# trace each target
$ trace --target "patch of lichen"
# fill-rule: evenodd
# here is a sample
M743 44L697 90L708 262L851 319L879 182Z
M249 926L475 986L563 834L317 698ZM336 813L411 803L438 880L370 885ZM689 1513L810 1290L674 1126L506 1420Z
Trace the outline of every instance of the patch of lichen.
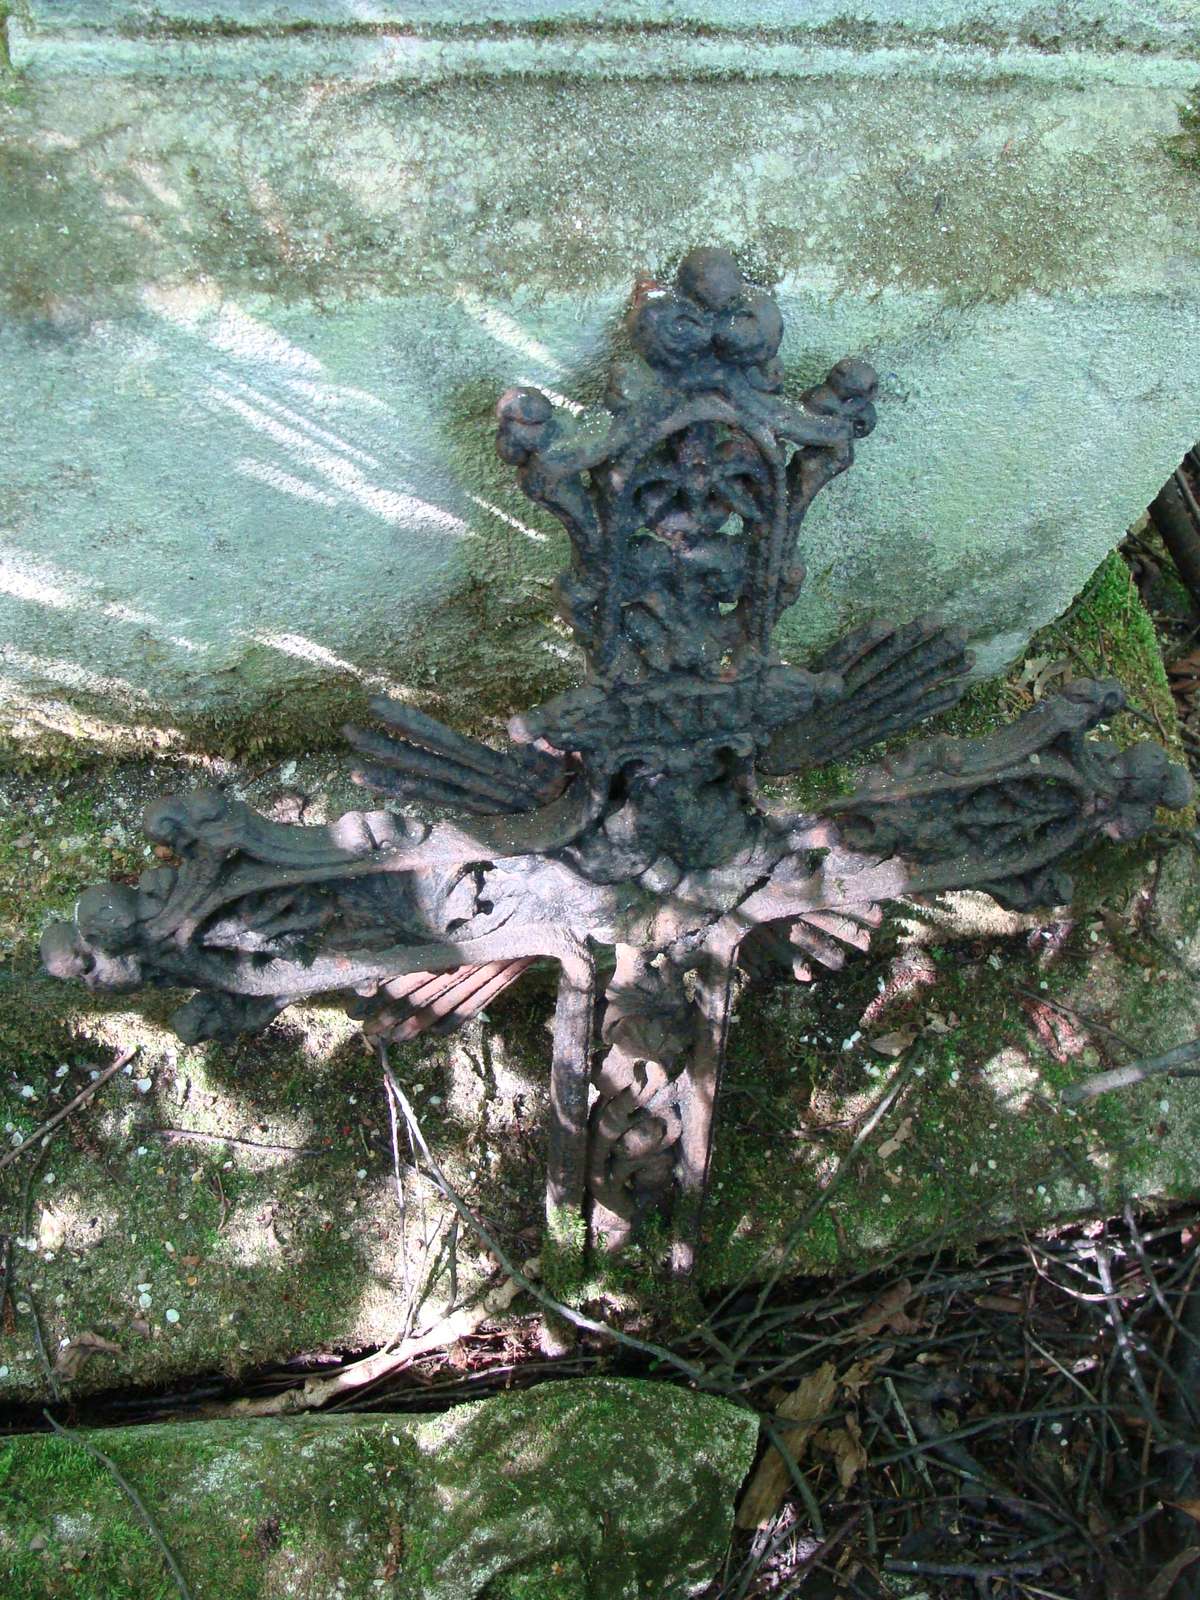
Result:
M432 1489L452 1513L422 1515L430 1500L420 1489L411 1506L412 1534L401 1589L408 1596L440 1591L457 1540L483 1549L509 1559L482 1593L489 1600L576 1600L583 1595L649 1594L680 1600L709 1577L723 1546L731 1494L754 1455L757 1419L722 1402L662 1384L601 1379L579 1384L552 1384L500 1397L467 1417L452 1412L423 1426L420 1438L431 1464ZM628 1495L631 1480L641 1492Z
M1078 675L1118 678L1125 688L1131 706L1152 720L1160 740L1175 752L1179 752L1176 713L1154 624L1141 599L1129 568L1117 552L1112 552L1102 563L1065 616L1039 633L1028 647L1028 656L1059 655L1069 659ZM1145 723L1127 715L1113 720L1112 737L1119 743L1146 736Z
M977 18L942 27L919 26L903 20L887 21L847 14L826 21L729 23L692 17L602 17L595 20L548 17L445 22L414 17L406 21L406 33L422 39L559 40L577 45L592 39L736 39L836 47L858 51L897 47L943 50L948 46L998 52L1020 48L1055 56L1069 50L1146 53L1165 48L1182 55L1200 53L1200 42L1174 32L1166 42L1157 28L1130 20L1119 30L1101 18L1071 17L1068 25L1008 26ZM351 18L245 21L227 17L191 18L152 13L119 19L112 31L124 38L204 40L325 36L370 38L390 35L392 24Z
M30 321L34 332L48 332L42 323L56 304L69 297L85 298L123 288L131 292L139 254L133 233L108 227L105 199L76 151L10 139L0 142L0 189L6 197L0 232L0 305L9 315ZM0 20L0 37L6 37L6 28Z

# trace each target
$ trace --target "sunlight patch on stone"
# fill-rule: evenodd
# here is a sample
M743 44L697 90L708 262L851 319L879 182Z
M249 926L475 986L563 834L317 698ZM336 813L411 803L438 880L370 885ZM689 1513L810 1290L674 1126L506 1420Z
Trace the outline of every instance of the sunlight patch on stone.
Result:
M470 531L462 518L406 490L370 482L362 470L345 457L347 453L364 454L339 442L335 449L320 443L300 428L283 423L266 409L259 396L254 404L214 382L201 397L210 408L231 411L251 427L291 453L347 497L392 525L423 528L462 537Z
M486 301L474 291L460 285L455 292L455 297L472 318L498 343L504 347L535 361L557 376L565 376L565 368L549 347L527 332L513 316Z
M317 357L288 340L267 324L252 316L231 302L222 305L208 334L209 342L222 352L256 363L268 360L277 366L313 376L321 375L325 369Z
M1005 1046L980 1067L980 1076L992 1091L999 1107L1013 1114L1025 1112L1036 1094L1053 1094L1036 1068L1032 1065L1026 1052L1018 1047Z
M25 674L27 678L47 680L65 687L123 701L148 702L152 699L147 691L123 678L98 673L76 662L36 655L22 650L8 642L0 647L0 659L4 664Z
M353 676L356 680L397 697L403 693L402 687L386 675L367 672L315 642L295 633L258 633L253 636L254 642L285 655Z
M472 492L468 492L467 498L476 505L534 542L547 543L550 536L527 525L484 498Z
M254 1208L240 1207L231 1214L213 1249L213 1260L247 1268L267 1265L282 1265L286 1259L284 1245L269 1225L270 1207Z
M235 462L235 470L241 475L255 479L280 492L299 499L331 507L339 503L337 497L291 474L274 464L243 456Z

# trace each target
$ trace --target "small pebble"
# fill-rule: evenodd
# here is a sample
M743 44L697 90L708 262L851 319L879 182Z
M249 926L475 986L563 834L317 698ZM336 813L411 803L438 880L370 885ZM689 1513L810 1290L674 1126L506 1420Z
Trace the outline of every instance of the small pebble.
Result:
M173 1324L178 1323L180 1319L180 1313L175 1309L169 1309L164 1312L166 1322Z
M21 1097L27 1100L32 1100L35 1096L36 1090L30 1085L26 1084L21 1087L20 1093Z

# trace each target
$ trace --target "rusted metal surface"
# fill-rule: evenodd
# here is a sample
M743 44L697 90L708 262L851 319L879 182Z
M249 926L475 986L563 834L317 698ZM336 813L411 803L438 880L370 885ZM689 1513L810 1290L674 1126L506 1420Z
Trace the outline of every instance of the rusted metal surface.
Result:
M866 949L888 900L972 885L1020 907L1067 899L1066 858L1097 837L1136 838L1160 806L1186 803L1189 780L1153 743L1120 751L1090 735L1124 700L1116 682L1078 682L990 739L930 739L866 774L856 792L815 817L772 810L757 795L757 774L790 774L859 752L954 704L972 662L961 635L930 617L859 628L806 669L782 662L770 644L776 621L801 593L800 525L816 493L846 468L875 425L875 374L865 362L845 359L795 402L783 397L776 358L783 326L774 300L746 283L726 251L694 250L670 286L641 286L629 315L630 358L614 369L603 409L575 417L532 388L511 389L499 401L498 449L530 497L564 524L572 552L557 601L584 654L582 684L513 720L510 745L495 751L396 701L374 700L375 730L347 729L359 781L391 802L451 814L431 824L391 810L351 813L326 828L274 825L214 790L161 801L147 814L146 833L181 858L127 886L94 887L44 941L48 970L98 987L189 986L199 991L174 1018L184 1039L225 1038L260 1027L303 995L340 992L371 1036L399 1040L470 1017L540 957L560 964L551 1078L547 1203L552 1215L584 1210L594 1244L618 1249L651 1211L675 1211L677 1267L688 1269L706 1177L732 998L739 983L783 969L802 982Z

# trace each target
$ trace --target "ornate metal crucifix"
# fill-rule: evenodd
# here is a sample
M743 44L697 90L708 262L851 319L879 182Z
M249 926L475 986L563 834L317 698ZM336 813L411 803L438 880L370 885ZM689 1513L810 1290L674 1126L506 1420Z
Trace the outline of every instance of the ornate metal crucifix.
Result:
M868 944L887 901L959 887L983 887L1008 905L1060 904L1070 893L1062 859L1094 838L1133 839L1151 824L1157 807L1186 804L1190 782L1151 742L1120 750L1088 734L1124 704L1117 682L1077 682L992 738L911 744L818 817L773 809L756 793L757 774L791 774L867 748L954 703L972 662L960 635L930 618L861 628L805 669L784 663L771 647L774 625L802 591L798 536L808 506L874 427L875 372L862 360L843 360L795 402L783 397L776 358L783 326L774 300L746 283L727 251L699 248L685 257L672 286L641 287L630 311L631 358L614 369L603 410L574 419L535 389L511 389L499 401L498 449L529 497L563 522L572 550L557 599L587 662L583 684L512 721L510 747L495 751L394 700L371 702L382 731L348 730L362 784L391 800L450 815L429 824L390 809L348 814L328 827L279 826L212 789L162 800L147 811L146 834L179 857L129 886L92 887L43 941L48 970L96 987L187 986L199 991L173 1018L188 1042L259 1029L298 998L340 991L371 1036L399 1039L464 1020L541 957L560 966L553 1040L547 1203L552 1226L584 1212L594 1245L618 1249L650 1210L674 1209L677 1268L690 1266L735 984L783 966L802 981Z

